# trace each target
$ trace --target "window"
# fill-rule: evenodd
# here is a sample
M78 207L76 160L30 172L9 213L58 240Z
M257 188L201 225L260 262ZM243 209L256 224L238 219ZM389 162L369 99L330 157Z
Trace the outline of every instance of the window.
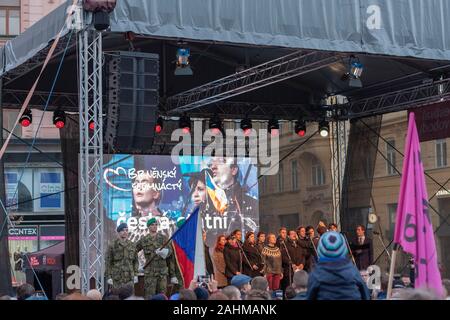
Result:
M324 185L325 183L325 177L323 168L317 158L313 158L311 166L312 170L312 184L313 186L317 186Z
M395 140L393 139L389 139L386 144L386 148L387 168L387 174L389 175L393 175L397 174L396 169L396 157L395 144Z
M292 190L298 190L298 171L297 169L298 165L297 160L293 160L291 163L291 176L292 186Z
M446 144L446 140L444 139L438 139L440 140L436 140L436 166L437 168L446 167L447 165L447 157Z
M279 167L278 178L278 192L283 192L284 179L283 174L283 167L280 163Z
M387 205L388 209L389 224L389 228L388 233L389 231L389 236L392 240L394 234L396 218L397 204L398 203L393 203L395 204L389 204Z
M20 34L20 7L12 6L0 6L0 35L7 36L14 36ZM17 3L20 4L19 1L9 1L5 4L13 5Z
M296 213L292 214L279 215L279 226L285 227L289 230L294 230L298 227L299 223L299 215Z

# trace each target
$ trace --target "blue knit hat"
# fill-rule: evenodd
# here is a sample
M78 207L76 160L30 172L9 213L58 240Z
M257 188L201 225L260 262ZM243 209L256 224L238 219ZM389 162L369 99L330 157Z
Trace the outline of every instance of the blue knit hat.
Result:
M323 258L334 259L343 258L347 256L348 252L344 237L338 232L331 231L323 234L320 238L319 244L317 250L319 258Z

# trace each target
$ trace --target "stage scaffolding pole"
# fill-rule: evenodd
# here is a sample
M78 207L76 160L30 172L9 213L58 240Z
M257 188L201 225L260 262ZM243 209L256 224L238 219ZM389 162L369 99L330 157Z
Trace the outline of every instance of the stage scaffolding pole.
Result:
M338 116L335 120L331 121L330 126L330 136L331 158L331 166L333 198L333 221L341 230L340 212L342 204L342 188L345 171L345 167L347 154L347 147L349 131L348 128L348 121L344 120L337 120ZM342 99L339 95L334 97L330 97L331 105L337 105L337 103L342 103ZM337 109L333 111L337 116L340 111L341 110Z
M80 257L81 279L81 290L84 294L93 287L104 293L104 267L103 232L104 227L102 197L101 171L103 164L102 97L102 63L103 59L102 44L102 33L93 29L91 25L87 23L92 15L84 11L83 28L78 33L79 100L79 124L80 140L79 171L80 213ZM94 123L93 131L88 125Z

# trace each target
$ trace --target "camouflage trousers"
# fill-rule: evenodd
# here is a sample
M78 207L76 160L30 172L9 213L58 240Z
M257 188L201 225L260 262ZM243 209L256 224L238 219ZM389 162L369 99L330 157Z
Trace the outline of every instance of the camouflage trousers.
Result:
M167 288L167 275L163 274L153 273L148 273L150 274L145 274L144 281L144 287L145 297L152 296L156 294L162 293L166 294Z

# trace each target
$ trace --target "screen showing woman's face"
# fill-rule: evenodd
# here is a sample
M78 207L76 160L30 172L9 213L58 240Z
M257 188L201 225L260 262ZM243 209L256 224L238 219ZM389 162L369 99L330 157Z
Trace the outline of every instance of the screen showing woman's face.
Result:
M141 174L136 177L133 184L133 194L134 200L138 205L143 206L147 206L154 202L159 196L159 192L155 190L152 186L154 182L153 178L147 174Z
M195 185L194 190L192 194L192 199L193 203L197 206L206 201L206 188L205 184L201 181L200 180L196 182L198 183L193 184Z

